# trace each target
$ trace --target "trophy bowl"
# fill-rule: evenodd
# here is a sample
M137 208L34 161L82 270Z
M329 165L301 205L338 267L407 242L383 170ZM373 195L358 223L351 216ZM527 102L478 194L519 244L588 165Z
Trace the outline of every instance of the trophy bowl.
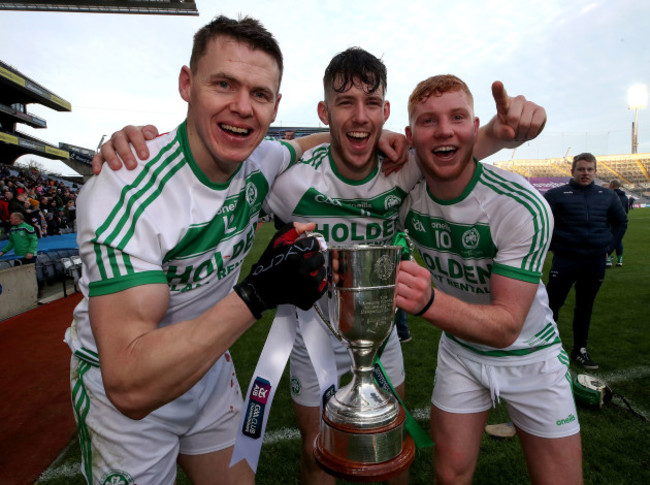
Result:
M315 307L330 329L348 348L353 361L351 382L339 390L329 399L324 407L320 431L315 443L315 457L320 466L333 475L353 481L381 481L397 475L408 468L414 457L414 444L410 436L404 436L405 413L395 396L382 390L375 382L373 376L375 355L391 331L394 318L397 267L400 260L402 248L398 246L362 245L344 246L330 245L327 255L328 290L327 295L328 317Z

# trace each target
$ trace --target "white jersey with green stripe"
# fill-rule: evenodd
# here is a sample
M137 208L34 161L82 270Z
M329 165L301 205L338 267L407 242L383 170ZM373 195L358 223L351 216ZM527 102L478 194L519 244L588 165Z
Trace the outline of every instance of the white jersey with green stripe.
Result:
M316 231L322 234L327 242L339 244L355 244L359 243L382 244L389 243L396 232L399 208L409 192L422 176L415 159L410 159L400 171L386 176L380 171L383 157L379 156L378 163L373 172L361 180L351 180L340 174L332 158L329 144L323 144L305 152L300 160L276 180L265 207L266 211L273 214L285 223L295 221L316 223Z
M400 214L401 223L409 232L431 274L434 285L447 294L469 303L486 305L491 303L491 275L495 274L539 285L537 292L520 334L513 344L502 350L464 340L447 333L443 334L442 341L472 360L493 363L507 363L513 359L531 361L545 359L549 352L559 352L561 344L557 327L549 307L546 290L541 280L543 267L553 230L553 218L549 207L542 195L522 177L490 165L478 163L470 184L458 198L451 200L438 200L432 195L424 181L419 183L402 207Z
M225 184L212 183L195 163L189 148L185 122L175 130L148 143L151 158L139 162L137 169L112 171L106 168L86 183L79 195L77 218L79 251L84 265L80 287L85 297L75 310L75 323L65 337L73 352L89 361L97 360L97 352L88 317L88 298L121 291L137 286L151 284L167 284L170 294L169 307L159 326L163 326L197 317L230 293L239 276L240 268L253 243L259 212L275 177L296 161L296 153L288 143L263 141Z

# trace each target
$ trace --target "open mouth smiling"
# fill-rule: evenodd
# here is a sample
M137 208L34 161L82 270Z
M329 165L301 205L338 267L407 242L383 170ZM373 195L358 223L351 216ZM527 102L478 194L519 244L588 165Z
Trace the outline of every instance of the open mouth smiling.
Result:
M363 140L369 137L369 133L367 132L356 131L352 131L347 133L347 136L355 140Z
M434 155L435 155L441 158L449 158L453 156L458 150L458 148L454 146L441 146L443 147L438 147L433 150Z
M219 126L222 130L227 132L232 135L244 137L248 136L252 130L227 124L219 124Z

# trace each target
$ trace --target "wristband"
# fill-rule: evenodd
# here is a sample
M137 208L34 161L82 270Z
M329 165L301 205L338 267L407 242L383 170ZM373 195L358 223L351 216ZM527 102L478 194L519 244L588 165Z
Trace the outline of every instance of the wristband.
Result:
M247 306L257 321L262 317L262 313L266 310L265 304L258 294L253 285L247 284L244 280L242 282L234 286L234 290Z
M435 297L435 291L432 287L431 292L431 296L428 302L421 311L413 315L417 316L421 316L422 315L430 308L434 301Z

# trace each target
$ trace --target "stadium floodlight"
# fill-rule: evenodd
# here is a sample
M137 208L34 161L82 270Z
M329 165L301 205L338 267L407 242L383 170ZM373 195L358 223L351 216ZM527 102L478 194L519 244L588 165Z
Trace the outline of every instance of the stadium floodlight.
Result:
M648 90L646 84L635 84L628 89L628 108L635 111L634 120L632 124L632 153L636 155L638 148L638 110L645 108L648 100Z

